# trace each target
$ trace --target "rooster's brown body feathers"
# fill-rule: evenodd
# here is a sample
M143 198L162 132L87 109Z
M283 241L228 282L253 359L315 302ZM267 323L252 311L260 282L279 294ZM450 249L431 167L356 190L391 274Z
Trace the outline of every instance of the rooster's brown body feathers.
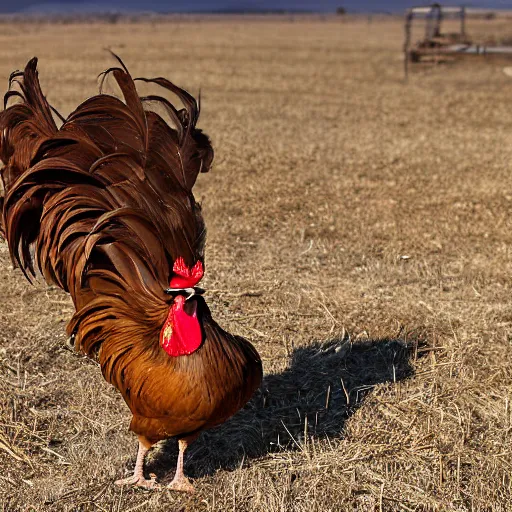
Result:
M172 436L186 436L222 422L244 405L261 381L261 362L254 348L245 340L226 333L213 320L203 299L198 297L198 315L203 331L203 345L189 356L171 357L159 345L159 336L173 300L165 291L173 274L173 263L181 256L189 267L203 258L205 229L199 206L192 195L192 188L199 172L209 170L213 155L209 140L195 125L200 111L193 97L164 79L144 80L161 86L179 97L185 108L178 110L167 100L156 96L139 98L132 79L123 64L106 72L113 75L122 92L124 101L110 95L100 94L84 102L57 128L51 108L41 92L36 69L37 59L31 59L24 71L11 75L10 84L18 83L18 89L6 93L5 102L16 95L20 100L0 113L0 157L3 163L2 232L8 243L12 258L30 280L38 268L47 282L57 285L71 294L76 311L68 326L77 350L98 358L105 379L119 389L133 414L131 429L151 443ZM173 127L149 107L156 102L165 109Z

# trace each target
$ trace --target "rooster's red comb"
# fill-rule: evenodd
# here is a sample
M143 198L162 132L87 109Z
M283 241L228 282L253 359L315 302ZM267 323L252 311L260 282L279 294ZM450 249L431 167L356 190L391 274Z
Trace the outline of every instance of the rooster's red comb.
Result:
M191 268L187 267L183 258L180 257L175 260L173 267L174 276L172 278L170 282L170 288L184 288L193 287L202 279L204 272L202 261L197 261L195 265Z

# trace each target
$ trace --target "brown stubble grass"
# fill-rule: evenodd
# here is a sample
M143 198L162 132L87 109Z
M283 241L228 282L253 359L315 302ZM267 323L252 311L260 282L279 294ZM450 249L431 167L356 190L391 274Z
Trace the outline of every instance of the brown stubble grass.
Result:
M209 231L204 282L214 314L223 326L254 341L264 360L266 382L251 404L229 423L201 437L188 453L187 469L195 478L196 496L115 488L112 482L133 464L136 440L128 431L129 415L120 396L104 382L96 365L66 348L65 323L73 311L70 302L58 290L29 285L11 268L5 244L0 245L0 502L5 510L255 510L266 511L413 510L422 511L511 510L510 398L512 389L510 332L512 309L510 300L512 180L511 80L502 73L502 62L480 60L415 70L404 86L400 56L402 21L276 20L216 21L105 25L2 25L0 36L0 78L38 54L42 81L50 101L64 114L96 90L95 76L113 62L103 48L117 50L135 75L166 76L194 92L202 88L202 126L211 136L217 153L213 171L200 177L195 193L202 201ZM148 468L166 482L172 474L176 447L170 442L154 452ZM505 33L501 22L476 25L475 30Z

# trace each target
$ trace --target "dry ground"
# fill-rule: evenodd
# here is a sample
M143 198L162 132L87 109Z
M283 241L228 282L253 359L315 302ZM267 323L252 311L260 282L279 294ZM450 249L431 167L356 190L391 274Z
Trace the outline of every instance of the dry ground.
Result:
M227 22L220 20L201 23L90 25L2 25L0 33L0 76L5 89L8 74L38 54L43 85L55 106L64 113L96 90L95 76L113 62L103 48L118 50L135 75L165 75L193 91L202 90L202 127L211 135L217 153L213 171L199 179L196 192L202 200L209 232L205 286L216 318L227 328L254 341L264 360L266 382L249 406L223 426L202 436L191 449L185 462L198 490L195 496L115 488L113 481L133 466L136 442L127 429L130 417L121 397L103 381L97 366L66 349L64 327L71 314L70 302L57 290L29 286L10 265L6 245L0 245L0 511L154 511L512 511L511 471L512 317L512 84L499 63L485 60L416 70L406 86L402 81L402 22L277 21ZM173 475L176 447L171 441L155 451L148 468L165 481Z

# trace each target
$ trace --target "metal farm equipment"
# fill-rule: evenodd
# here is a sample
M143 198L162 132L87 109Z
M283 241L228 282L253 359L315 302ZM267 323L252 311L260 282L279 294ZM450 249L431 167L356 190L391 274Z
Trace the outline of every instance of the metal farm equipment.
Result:
M474 9L468 9L463 6L442 6L437 2L430 6L424 7L414 7L407 10L405 16L404 66L406 79L408 75L409 62L416 63L428 59L437 61L443 57L450 56L456 57L466 55L512 55L512 47L506 46L492 46L475 45L466 33L466 25L467 15L479 11ZM423 39L411 46L411 33L413 20L417 18L426 19L425 35ZM442 20L446 18L456 19L460 20L460 28L457 32L442 34L441 29Z

